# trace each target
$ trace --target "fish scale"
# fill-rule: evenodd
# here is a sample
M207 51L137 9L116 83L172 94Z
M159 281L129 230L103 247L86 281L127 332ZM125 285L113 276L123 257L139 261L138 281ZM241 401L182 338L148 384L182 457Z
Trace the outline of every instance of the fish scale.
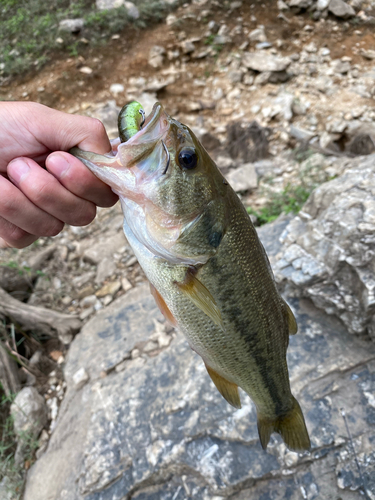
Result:
M235 193L190 129L168 116L157 102L141 129L139 123L139 103L131 103L124 107L119 116L120 134L124 141L118 148L116 156L84 152L75 148L72 152L83 161L97 177L108 184L120 197L124 213L124 232L151 285L151 290L159 307L167 319L185 335L192 349L202 357L210 377L223 397L236 408L240 407L239 386L249 395L256 405L259 435L262 446L266 448L272 432L279 432L289 449L304 450L311 446L301 408L291 392L286 357L289 335L297 333L297 326L292 312L277 290L268 258L246 211Z

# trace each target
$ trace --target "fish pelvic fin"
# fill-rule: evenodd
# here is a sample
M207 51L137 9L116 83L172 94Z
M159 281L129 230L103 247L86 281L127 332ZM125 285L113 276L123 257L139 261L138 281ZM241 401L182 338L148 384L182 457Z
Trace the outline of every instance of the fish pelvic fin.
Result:
M155 287L150 282L150 290L160 311L171 325L176 328L178 325L177 326L177 321L168 307L166 303L161 295Z
M238 388L236 384L229 381L220 375L206 364L205 365L208 373L211 379L220 393L224 398L227 402L237 409L241 409L241 403Z
M284 311L285 317L287 321L289 333L290 335L294 335L296 334L298 330L298 326L296 320L292 311L289 305L283 299L284 307Z
M293 401L293 407L287 414L277 418L272 419L259 413L258 416L258 430L259 436L263 449L266 449L270 439L271 434L275 432L279 433L283 439L286 445L290 450L299 451L309 450L311 446L310 440L301 408L297 400L292 395Z
M218 326L224 329L220 310L215 301L212 295L209 291L198 278L188 271L184 282L177 282L175 283L183 294L188 298L201 310Z

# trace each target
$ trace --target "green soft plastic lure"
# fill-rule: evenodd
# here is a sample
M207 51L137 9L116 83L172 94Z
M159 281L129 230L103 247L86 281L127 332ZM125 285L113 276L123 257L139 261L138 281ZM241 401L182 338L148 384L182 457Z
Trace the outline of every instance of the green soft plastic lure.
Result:
M145 121L145 112L142 107L140 103L136 101L132 101L124 106L121 110L118 117L118 122L119 136L122 143L127 141L139 131L143 125Z

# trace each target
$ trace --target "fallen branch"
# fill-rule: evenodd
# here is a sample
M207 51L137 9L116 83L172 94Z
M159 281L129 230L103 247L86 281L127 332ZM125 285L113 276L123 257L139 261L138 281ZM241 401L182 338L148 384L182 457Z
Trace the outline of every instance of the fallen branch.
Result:
M4 344L0 340L0 382L6 395L9 396L12 394L15 394L19 392L21 386L18 374L18 370L16 362L13 360Z
M81 327L81 320L76 316L61 313L41 307L32 306L19 301L0 288L0 313L8 317L13 321L20 324L27 330L34 330L52 337L58 337L65 345L71 342L75 333L79 331Z

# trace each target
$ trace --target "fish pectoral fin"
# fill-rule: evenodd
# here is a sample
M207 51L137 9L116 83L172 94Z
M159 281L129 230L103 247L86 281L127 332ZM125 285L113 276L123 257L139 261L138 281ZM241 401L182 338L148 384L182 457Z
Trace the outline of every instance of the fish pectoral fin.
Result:
M160 311L169 322L172 326L177 327L177 322L175 318L161 295L155 287L150 282L150 290Z
M223 323L220 311L214 299L209 291L192 273L188 272L184 282L177 282L175 283L185 296L189 298L194 304L208 316L211 318L214 323L223 329Z
M283 299L284 307L284 312L288 325L289 334L291 335L295 335L296 334L298 330L298 326L296 320L292 311L289 305Z
M229 404L238 409L242 408L241 407L240 394L239 396L238 386L234 383L231 382L224 378L206 364L205 365L208 373L211 379L220 393Z
M275 432L279 433L283 439L287 447L291 450L298 451L309 450L311 445L303 414L298 402L293 396L293 407L286 415L273 419L258 413L258 430L259 436L263 449L266 449L272 433Z

